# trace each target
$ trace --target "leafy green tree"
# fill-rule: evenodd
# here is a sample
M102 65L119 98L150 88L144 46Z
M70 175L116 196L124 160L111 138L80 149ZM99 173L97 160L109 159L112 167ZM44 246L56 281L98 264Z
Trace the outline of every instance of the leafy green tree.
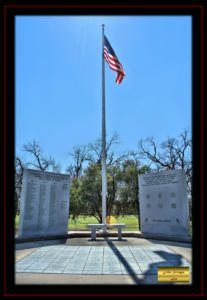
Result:
M138 174L142 174L147 173L151 171L149 167L147 166L141 166L136 153L132 152L131 151L130 156L133 157L128 159L123 162L117 178L119 182L119 192L118 201L116 201L116 214L119 215L123 215L132 214L140 216L139 205L139 195L138 178Z
M71 178L70 196L70 206L69 204L70 215L73 215L73 219L77 218L83 211L84 209L84 205L82 200L81 187L81 179L74 177L75 178Z
M102 188L101 175L101 168L100 163L90 163L88 167L85 171L85 173L82 179L81 194L82 200L84 203L84 210L85 214L87 214L91 216L94 216L98 221L100 224L102 221L102 201L101 192Z
M89 164L85 170L82 180L82 195L85 206L85 212L87 211L89 215L94 216L101 224L102 220L102 181L101 166L102 148L102 144L101 139L97 139L94 143L89 143L87 150L87 154L85 157ZM106 204L107 212L107 216L111 215L113 208L117 195L117 191L118 187L117 182L117 177L119 165L122 160L127 157L127 154L120 155L116 155L112 149L113 145L118 144L119 142L119 135L115 132L111 137L107 139L106 144L106 153L107 175L107 195L106 199L107 205Z
M118 180L120 171L120 163L118 162L114 165L109 165L107 168L107 216L111 216L115 211L115 207L118 195L119 188L119 184Z
M97 219L99 223L102 223L102 191L101 168L101 163L91 163L85 171L85 174L82 179L81 194L82 192L82 200L84 204L84 211L89 215L93 216ZM107 212L107 216L112 215L114 205L116 201L118 188L118 183L117 178L119 165L113 166L112 165L107 167L107 196L106 200L107 204L106 206Z

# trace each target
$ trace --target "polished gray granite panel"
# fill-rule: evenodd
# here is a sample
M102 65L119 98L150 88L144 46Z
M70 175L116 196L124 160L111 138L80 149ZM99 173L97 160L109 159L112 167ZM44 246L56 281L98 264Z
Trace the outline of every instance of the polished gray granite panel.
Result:
M65 235L68 231L69 208L70 186L70 176L65 174L28 169L24 169L23 175L20 208L19 233L19 237L36 237L54 235Z
M166 171L161 171L156 173L140 174L138 175L139 189L140 209L141 229L142 233L158 235L162 234L170 236L189 236L190 232L189 221L189 208L187 192L186 175L182 170L168 170Z

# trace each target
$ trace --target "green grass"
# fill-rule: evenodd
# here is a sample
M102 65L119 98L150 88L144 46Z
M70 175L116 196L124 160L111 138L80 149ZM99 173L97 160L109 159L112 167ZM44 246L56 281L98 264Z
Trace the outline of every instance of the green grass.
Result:
M87 226L89 223L96 224L98 223L98 220L94 217L86 216L88 217L80 216L79 216L76 221L76 223L70 216L69 223L69 230L88 229ZM124 223L126 224L126 228L123 228L123 231L137 231L138 229L138 216L130 215L122 217L123 216L116 217L116 222L119 223ZM113 230L117 230L115 229L110 229Z
M15 229L18 229L19 227L19 215L17 214L15 218Z
M90 223L94 224L98 224L98 220L94 217L90 216L84 216L80 215L76 220L76 222L73 220L71 216L70 215L68 226L69 230L88 229L87 225ZM137 231L138 229L138 218L137 216L129 215L130 216L126 216L122 217L123 216L116 217L117 224L118 223L125 223L127 227L122 229L126 231L130 230L133 231ZM19 225L19 215L16 215L15 222L15 228L18 229ZM113 230L117 230L115 229L110 229Z
M88 230L87 225L90 223L94 224L98 223L97 219L95 217L85 216L80 216L76 219L76 223L70 216L68 226L69 230ZM138 216L132 215L128 215L123 217L122 216L116 217L116 218L117 223L124 223L126 224L126 228L121 229L124 231L138 231ZM19 225L19 215L16 215L15 222L15 229L18 229ZM190 220L190 235L192 235L192 223ZM115 229L109 229L112 230L117 230Z

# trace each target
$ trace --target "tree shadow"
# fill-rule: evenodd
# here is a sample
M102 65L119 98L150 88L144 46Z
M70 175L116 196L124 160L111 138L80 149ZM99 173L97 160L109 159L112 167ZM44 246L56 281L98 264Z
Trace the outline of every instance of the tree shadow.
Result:
M159 250L158 250L152 252L160 256L161 260L161 261L154 262L150 264L149 265L146 271L140 273L140 275L143 275L143 278L138 278L137 273L130 265L127 260L122 254L116 247L113 243L112 241L107 238L104 238L108 245L119 260L122 265L134 282L135 284L142 285L149 284L153 285L162 284L172 285L175 283L173 282L159 282L157 281L158 277L158 267L173 266L178 267L182 265L182 257L181 255Z
M116 256L120 262L120 263L126 271L126 275L130 276L134 283L138 285L159 285L157 284L172 285L176 283L172 282L158 282L158 267L172 266L177 267L182 266L182 256L178 254L172 253L170 251L158 250L154 250L153 253L159 256L153 262L149 264L145 261L137 262L137 266L141 264L147 266L145 271L141 268L139 268L143 271L138 274L133 268L116 246L117 243L117 239L109 239L108 237L104 237L104 239L93 241L95 243L101 243L105 242L110 248ZM57 240L51 240L34 242L22 243L16 244L16 250L21 250L33 248L36 248L53 245L67 245L67 239L59 239ZM119 242L117 246L125 244L128 241L124 239L125 240L118 241ZM160 256L160 261L158 260Z

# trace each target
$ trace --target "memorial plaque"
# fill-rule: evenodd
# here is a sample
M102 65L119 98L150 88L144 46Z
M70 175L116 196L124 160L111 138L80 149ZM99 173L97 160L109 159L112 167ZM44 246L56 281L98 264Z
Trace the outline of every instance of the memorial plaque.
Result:
M22 189L20 205L19 237L38 236L60 234L67 234L68 230L69 208L70 184L70 176L68 175L29 169L24 169L22 185Z
M189 209L187 193L187 187L185 173L181 170L170 170L157 173L141 174L138 179L139 181L139 193L140 209L141 229L142 233L157 234L184 236L189 236Z

